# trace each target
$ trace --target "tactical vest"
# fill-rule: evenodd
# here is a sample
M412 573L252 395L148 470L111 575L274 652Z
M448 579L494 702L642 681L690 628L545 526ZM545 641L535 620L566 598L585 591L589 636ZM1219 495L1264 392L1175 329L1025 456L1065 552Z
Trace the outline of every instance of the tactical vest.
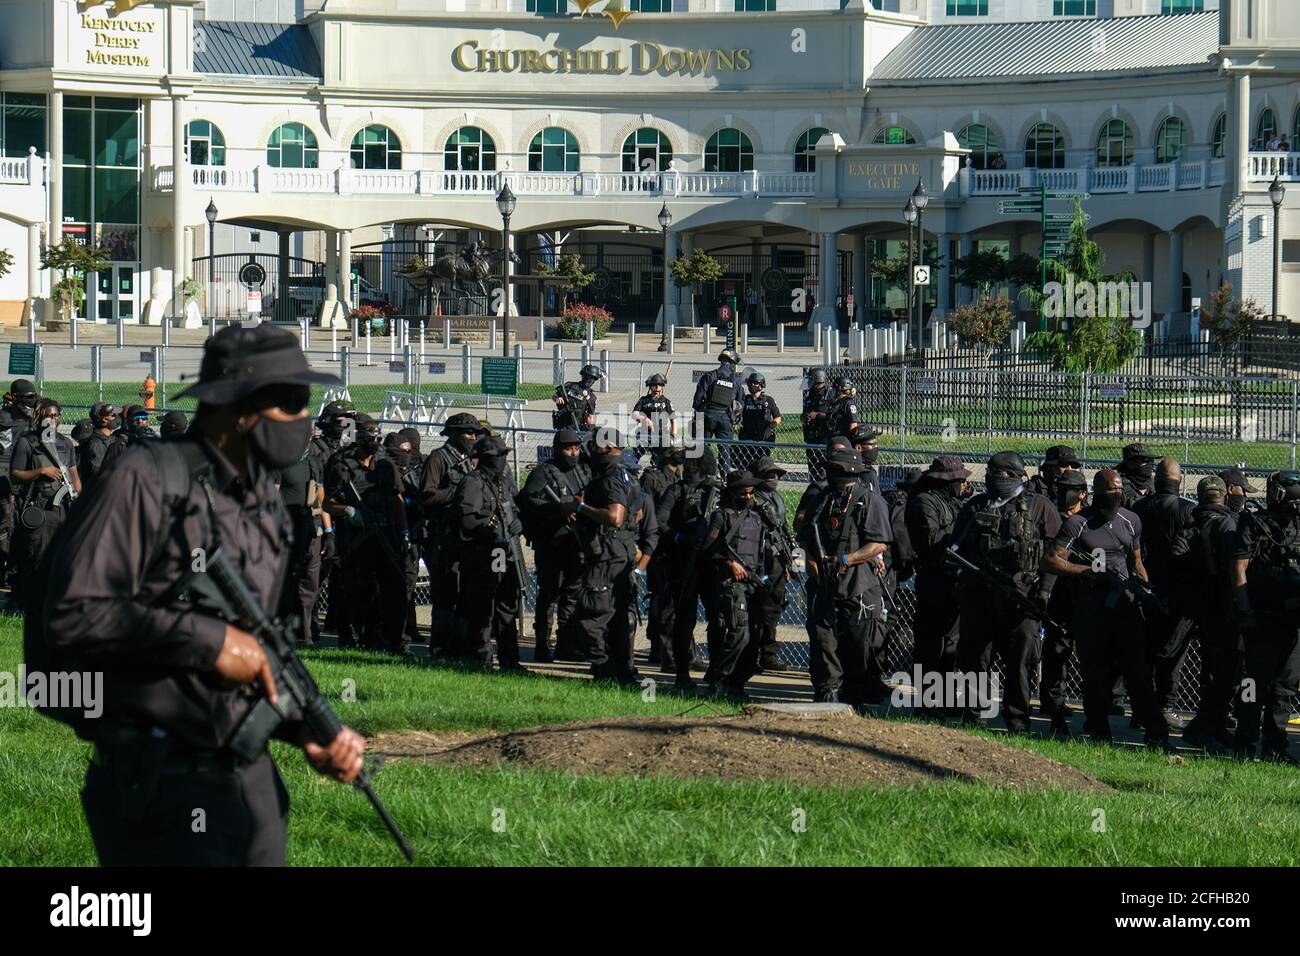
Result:
M810 390L803 392L803 412L819 412L819 417L803 425L803 431L805 442L811 444L821 444L828 440L830 436L827 414L830 403L829 398L829 389L823 389L819 391Z
M977 562L1011 573L1037 574L1044 552L1044 543L1039 525L1033 518L1029 496L1021 493L1009 507L997 511L987 510L976 513L967 535L977 556Z
M584 430L586 426L586 420L590 412L590 405L587 389L579 382L570 382L563 385L564 406L556 410L554 417L557 426L561 423L571 423L576 430Z
M819 518L819 529L821 533L821 544L827 558L856 551L863 546L861 527L866 517L868 490L860 484L855 484L848 495L829 490L821 506Z
M451 489L449 499L454 496L470 470L460 463L465 459L457 457L457 453L448 446L444 445L434 452L444 464L442 484L438 490L444 487Z
M1261 533L1259 554L1249 565L1247 573L1249 592L1253 602L1264 607L1279 608L1300 598L1300 521L1282 523L1269 510L1252 515Z
M834 435L847 435L851 427L857 420L858 409L855 398L850 397L837 400L834 405L828 418L828 437Z
M764 573L762 566L764 539L763 520L753 506L745 511L730 509L726 512L726 525L722 530L724 538L734 551L748 571Z
M744 399L742 411L742 428L744 436L750 439L763 439L774 432L773 424L774 419L771 413L771 407L766 395L755 396L749 395Z
M708 391L707 410L714 412L729 412L736 396L735 379L726 379L719 376Z

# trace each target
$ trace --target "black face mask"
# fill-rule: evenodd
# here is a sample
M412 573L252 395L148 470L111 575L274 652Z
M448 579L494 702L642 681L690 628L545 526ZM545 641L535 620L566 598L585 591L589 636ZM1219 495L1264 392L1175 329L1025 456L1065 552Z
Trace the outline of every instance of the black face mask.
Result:
M479 459L478 468L491 475L501 475L505 470L507 459L505 455L490 455Z
M363 431L356 432L356 442L360 448L368 452L372 452L378 449L381 443L381 437L378 431Z
M1109 519L1117 514L1121 506L1123 497L1121 493L1108 492L1096 495L1094 499L1095 507L1099 514Z
M404 471L409 468L411 459L411 452L403 450L399 448L390 448L388 451L389 456L397 465L400 469Z
M34 394L28 394L26 395L17 396L17 401L19 405L27 409L32 409L35 405L38 397Z
M1156 492L1164 494L1178 494L1181 489L1181 482L1171 479L1157 479L1155 482L1155 488Z
M1014 495L1022 486L1022 479L1015 477L988 477L987 482L987 490L995 500L1004 500Z
M877 448L863 449L859 450L865 464L869 466L874 466L878 460L881 451Z
M1068 512L1073 509L1079 502L1083 496L1084 492L1079 489L1062 489L1057 492L1055 498L1058 509Z
M321 429L323 436L332 441L340 441L344 432L344 425L342 421L336 420L332 420L322 424Z
M311 422L309 418L280 422L263 416L246 435L256 457L269 469L284 469L301 459L310 440Z
M754 505L754 498L741 498L737 497L735 500L735 505L737 510L744 511L748 510Z
M567 455L556 453L552 458L553 464L562 471L572 471L578 460Z
M830 486L837 491L844 491L856 483L857 477L854 475L832 474L828 479Z
M1230 495L1226 495L1226 506L1228 511L1234 513L1240 513L1244 511L1246 502L1246 495Z
M1148 482L1152 479L1154 472L1153 463L1146 461L1132 463L1125 469L1125 473L1132 478L1144 482Z
M771 492L777 492L779 484L779 479L775 478L764 480L761 486L764 490Z

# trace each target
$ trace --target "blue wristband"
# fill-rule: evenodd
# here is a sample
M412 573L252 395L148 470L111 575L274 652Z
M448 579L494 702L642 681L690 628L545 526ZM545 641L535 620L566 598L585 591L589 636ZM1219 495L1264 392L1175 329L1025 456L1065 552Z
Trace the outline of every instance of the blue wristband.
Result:
M576 512L581 513L585 508L585 503L581 501L577 502Z
M839 562L841 566L846 568L849 567L848 560L848 555L842 552L839 556Z

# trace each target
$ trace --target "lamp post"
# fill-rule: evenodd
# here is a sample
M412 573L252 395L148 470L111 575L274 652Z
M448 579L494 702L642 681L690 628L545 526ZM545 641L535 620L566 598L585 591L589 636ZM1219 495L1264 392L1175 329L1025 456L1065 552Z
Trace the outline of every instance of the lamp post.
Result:
M912 194L911 199L917 210L917 235L918 265L925 266L923 219L924 211L928 204L929 198L924 186L923 180L918 180L918 184ZM917 311L916 346L918 352L922 352L924 315L924 302L926 287L922 286L919 291Z
M658 350L665 353L668 349L668 343L670 320L668 305L668 280L670 265L668 261L668 229L672 221L672 213L667 209L665 201L658 214L657 219L661 226L662 237L664 280L663 286L664 292L663 315L661 341Z
M503 247L502 270L503 310L503 334L502 355L508 357L510 353L509 342L510 316L510 266L511 260L509 223L516 205L516 198L506 182L496 197L496 204L503 220Z
M209 316L209 334L214 336L216 331L214 293L215 275L215 226L218 216L218 210L211 196L210 201L205 211L205 215L208 223L208 257L209 261L208 284L205 303Z
M913 242L913 237L915 226L919 217L918 211L912 196L909 196L908 201L904 209L903 214L908 226L907 255L908 265L908 315L907 320L910 328L913 315L915 294L913 260L914 255Z
M1273 306L1272 311L1273 320L1277 322L1279 309L1280 275L1280 263L1282 243L1280 228L1280 213L1285 195L1285 188L1280 179L1280 174L1276 174L1268 190L1274 211L1273 224L1274 239L1273 260L1272 293Z

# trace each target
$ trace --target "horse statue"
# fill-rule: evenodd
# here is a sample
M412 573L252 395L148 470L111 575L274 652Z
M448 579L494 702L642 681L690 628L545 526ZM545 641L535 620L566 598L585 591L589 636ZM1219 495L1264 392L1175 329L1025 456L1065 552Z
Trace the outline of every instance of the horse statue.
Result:
M442 280L440 284L448 286L454 291L469 292L477 288L478 295L487 296L490 286L500 283L500 264L505 252L501 249L488 249L477 243L472 243L459 254L444 254L433 261L425 271L430 281ZM515 263L523 262L519 256L511 252L511 260Z

